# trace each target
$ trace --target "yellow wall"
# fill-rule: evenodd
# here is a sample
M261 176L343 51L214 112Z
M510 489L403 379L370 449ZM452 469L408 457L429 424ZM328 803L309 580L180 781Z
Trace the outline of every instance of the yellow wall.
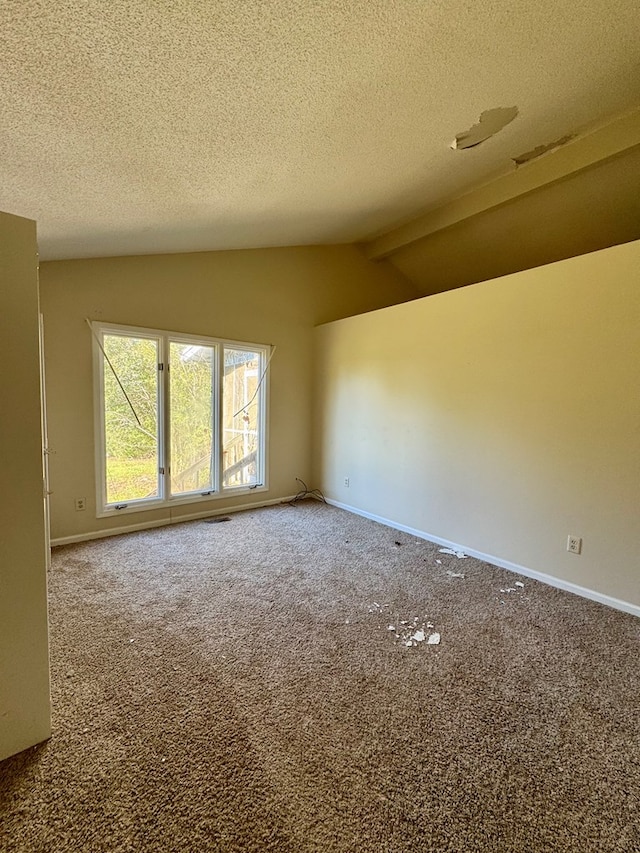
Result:
M41 302L44 315L48 425L50 457L52 537L63 538L170 518L166 509L97 520L95 516L95 497L91 335L84 318L275 345L278 349L271 363L270 412L269 492L173 508L173 520L189 514L284 497L297 491L296 475L308 481L310 472L312 345L313 325L417 297L417 291L389 265L372 264L353 246L333 246L148 256L51 262L41 264ZM87 511L75 512L74 498L87 498Z
M640 605L640 243L635 242L327 325L317 330L316 381L316 480L330 498L377 516L634 605ZM567 534L584 537L581 557L566 552Z
M0 397L2 409L0 417L0 468L4 485L0 493L0 760L50 736L48 649L44 511L43 505L38 314L38 278L35 222L0 213Z

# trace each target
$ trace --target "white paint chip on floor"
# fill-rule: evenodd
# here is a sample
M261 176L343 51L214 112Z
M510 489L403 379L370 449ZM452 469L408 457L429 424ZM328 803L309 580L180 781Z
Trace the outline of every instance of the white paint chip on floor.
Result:
M520 581L515 581L513 587L500 588L500 593L505 593L518 592L519 590L524 588L525 584Z
M432 645L440 643L440 634L433 631L434 623L427 620L427 616L422 620L417 615L410 619L396 619L392 622L387 622L385 631L392 636L396 645L401 645L407 648L414 647L425 642ZM378 615L390 610L390 605L374 602L368 609L369 614ZM378 623L377 628L384 627ZM346 620L347 625L349 620Z
M464 559L468 556L462 551L452 549L448 548L440 548L438 553L443 553L455 556L460 559Z

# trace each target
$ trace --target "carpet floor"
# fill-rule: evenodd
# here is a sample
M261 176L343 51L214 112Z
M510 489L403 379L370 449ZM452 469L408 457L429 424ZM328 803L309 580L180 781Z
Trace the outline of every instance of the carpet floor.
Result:
M309 501L234 514L224 523L193 522L55 549L50 579L53 738L0 764L0 850L15 853L74 851L277 851L281 853L421 853L640 852L639 619L471 559L441 552L438 546L325 505Z

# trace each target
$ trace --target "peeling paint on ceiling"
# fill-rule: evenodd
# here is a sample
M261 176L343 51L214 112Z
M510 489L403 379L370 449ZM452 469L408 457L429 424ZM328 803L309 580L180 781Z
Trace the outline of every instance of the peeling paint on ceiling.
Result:
M457 134L450 146L453 150L461 150L475 147L493 136L513 121L518 116L518 107L500 107L484 111L480 116L478 123L473 125L469 130Z
M518 156L513 158L514 165L520 166L530 162L546 154L550 153L567 144L576 138L576 134L571 133L565 135L554 141L544 145L540 145L533 149Z

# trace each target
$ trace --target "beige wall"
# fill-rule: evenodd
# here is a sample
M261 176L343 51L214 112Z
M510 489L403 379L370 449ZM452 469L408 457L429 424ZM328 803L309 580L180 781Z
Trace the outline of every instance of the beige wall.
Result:
M640 243L635 242L324 326L317 330L316 463L316 481L329 497L355 508L634 605L640 605ZM567 534L584 537L581 557L566 552Z
M38 278L35 222L0 213L0 395L2 410L0 417L0 466L4 486L0 493L0 760L50 736L48 645L46 588L45 539L43 502L38 314Z
M91 335L84 318L276 345L277 351L271 363L270 412L269 492L174 508L174 520L187 514L283 497L297 492L296 476L308 481L310 473L311 390L313 325L416 297L418 293L389 265L372 264L355 247L335 246L130 257L43 263L40 276L42 309L44 314L48 426L50 455L52 537L61 538L170 518L166 509L97 520L95 516L95 497ZM74 498L87 498L87 511L75 512Z

